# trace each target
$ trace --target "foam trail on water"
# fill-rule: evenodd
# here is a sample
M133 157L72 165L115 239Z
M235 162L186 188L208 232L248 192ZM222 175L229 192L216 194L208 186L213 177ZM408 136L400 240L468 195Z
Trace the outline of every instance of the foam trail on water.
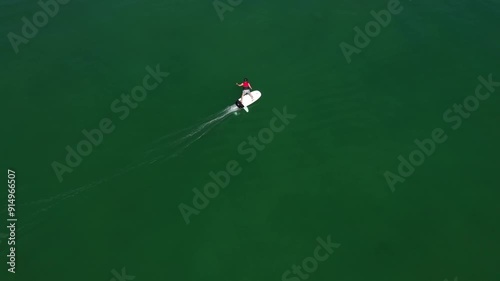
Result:
M198 140L206 134L225 119L232 112L228 112L223 115L215 119L210 121L210 123L206 124L205 124L201 127L197 128L197 130L189 135L189 137L194 136L195 138L188 141L188 143L183 146L179 151L175 153L176 155L183 151L185 149ZM187 139L187 137L184 137L183 139L178 142L180 142ZM209 125L213 125L211 126L205 129L205 127ZM198 133L201 133L196 137L195 135Z
M177 139L179 138L178 135L182 133L188 131L193 131L195 127L200 127L200 125L192 125L192 126L185 128L182 129L172 133L167 134L153 141L152 144L156 144L161 142L165 140L175 138L177 135ZM204 120L209 120L202 123L210 122L213 118L214 119L222 115L229 109L233 110L232 107L234 106L229 106L224 109L220 111L205 118Z
M48 211L69 199L79 196L88 191L94 188L139 168L163 162L178 156L186 149L204 136L228 117L239 110L236 105L232 105L206 118L201 123L164 136L152 142L157 146L143 155L143 159L129 164L104 177L86 184L75 187L67 191L23 204L25 208L30 207L30 211L25 220L25 226L18 229L24 233L41 225L46 218ZM169 139L166 145L161 143Z
M173 136L179 135L180 133L192 130L195 128L201 126L196 124L189 127L181 129L173 133L170 133L163 136L154 141L154 143L160 142L163 140ZM203 119L205 121L201 123L207 122L218 117L219 116L223 115L226 111L231 110L229 111L234 111L233 107L235 107L234 104L223 109L216 113L210 115Z
M174 144L180 143L189 138L201 132L202 132L202 135L207 134L204 131L205 128L210 125L213 124L217 125L219 122L221 120L228 116L230 113L235 112L232 110L234 110L232 106L228 107L224 110L217 115L219 116L214 117L207 121L203 123L193 130L188 134L185 136L174 142ZM211 128L207 128L208 132Z
M168 148L169 147L174 148L178 146L183 146L183 150L207 133L232 113L236 112L239 108L235 105L227 107L219 112L210 116L203 121L199 124L190 127L179 131L173 134L168 134L154 141L153 144L156 146L147 151L146 154L150 154L160 149ZM180 132L184 132L184 136L178 136ZM177 135L176 139L171 138L172 135ZM178 152L174 153L178 155Z

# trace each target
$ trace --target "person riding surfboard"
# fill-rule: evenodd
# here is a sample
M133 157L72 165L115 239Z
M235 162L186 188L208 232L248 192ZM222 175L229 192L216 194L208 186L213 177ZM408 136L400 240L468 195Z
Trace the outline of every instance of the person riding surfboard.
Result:
M243 87L242 95L241 96L241 100L245 94L250 94L250 91L252 88L247 78L244 78L243 82L241 84L237 83L236 84L237 86L242 87Z

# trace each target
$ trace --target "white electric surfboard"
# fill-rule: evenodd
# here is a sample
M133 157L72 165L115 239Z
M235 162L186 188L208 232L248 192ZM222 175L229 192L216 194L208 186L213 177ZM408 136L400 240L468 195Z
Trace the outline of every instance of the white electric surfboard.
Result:
M254 91L253 91L249 94L244 95L243 98L241 98L236 101L236 105L240 108L242 108L247 112L249 112L248 107L248 106L252 104L260 98L262 94L261 93L260 91L256 90Z

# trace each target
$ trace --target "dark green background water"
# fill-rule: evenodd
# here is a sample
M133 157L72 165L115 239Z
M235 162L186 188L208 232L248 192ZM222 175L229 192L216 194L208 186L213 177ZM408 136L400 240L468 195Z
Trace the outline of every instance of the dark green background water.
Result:
M478 76L492 73L495 81L500 80L499 28L500 2L496 0L468 1L402 1L403 11L348 64L338 46L343 41L353 45L354 26L362 27L372 19L370 11L384 9L389 1L279 1L245 0L220 20L211 1L71 1L15 55L6 36L10 31L20 34L22 16L30 17L40 9L35 1L4 0L1 4L1 67L3 169L10 167L17 171L17 275L7 274L5 239L0 245L1 280L111 280L113 268L137 277L133 280L280 280L283 272L311 255L317 244L316 237L330 237L342 246L311 275L310 280L419 280L440 281L457 276L462 281L497 281L500 246L498 161L500 87L455 131L442 119L443 112L474 92ZM133 165L175 152L164 148L145 157L144 151L157 147L152 142L165 135L196 124L232 103L241 93L234 83L246 77L264 94L248 114L232 115L175 158L138 167ZM231 159L238 161L244 170L186 227L178 208L179 203L190 203L193 187L200 188L210 180L208 172L222 170ZM392 194L383 175L386 169L396 173L399 154L406 156L416 148L412 141L429 137L436 126L444 129L449 138ZM75 147L83 138L81 130L97 128L101 118L110 117L117 128L59 184L50 164L64 161L66 144ZM171 75L122 121L110 109L111 102L142 82L146 66L158 65ZM250 164L236 151L239 144L269 125L273 108L284 108L297 116ZM6 185L1 193L0 226L5 224Z

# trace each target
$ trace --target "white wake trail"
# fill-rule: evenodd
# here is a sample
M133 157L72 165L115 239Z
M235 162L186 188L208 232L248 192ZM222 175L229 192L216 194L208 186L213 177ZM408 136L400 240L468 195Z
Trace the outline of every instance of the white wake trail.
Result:
M176 156L179 152L179 149L176 149L181 146L180 152L195 142L205 135L217 125L232 113L233 113L239 110L236 105L231 105L220 111L206 118L198 124L192 126L188 128L183 129L175 133L168 134L161 137L153 142L154 147L148 150L145 154L151 154L157 152L158 150L170 148L176 150ZM180 132L184 132L184 134L179 136Z
M231 113L235 111L231 105L221 112L214 118L205 122L200 125L195 129L185 136L174 142L174 144L182 143L185 140L201 132L204 136L209 130L210 132L211 128L207 128L206 133L204 130L206 127L210 125L215 123L216 126L220 121L226 117ZM196 140L200 138L199 136Z
M139 168L167 161L178 156L189 147L211 131L215 127L223 122L228 117L239 110L236 105L232 105L206 118L200 123L173 133L167 134L152 142L151 145L155 146L147 152L143 154L143 158L115 171L115 172L87 184L82 185L65 192L53 195L47 198L37 200L23 204L26 208L31 207L34 209L27 215L25 226L18 229L24 233L35 228L43 222L48 211L69 199L79 196L83 193L123 175Z

